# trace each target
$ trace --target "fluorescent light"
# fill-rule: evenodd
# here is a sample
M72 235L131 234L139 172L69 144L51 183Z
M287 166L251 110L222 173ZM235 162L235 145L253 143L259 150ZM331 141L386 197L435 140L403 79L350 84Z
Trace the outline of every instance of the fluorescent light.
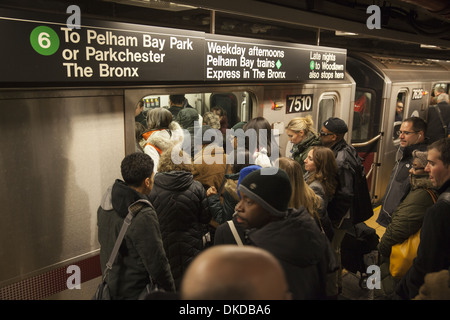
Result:
M335 35L338 36L356 36L359 34L350 32L339 31L335 31Z

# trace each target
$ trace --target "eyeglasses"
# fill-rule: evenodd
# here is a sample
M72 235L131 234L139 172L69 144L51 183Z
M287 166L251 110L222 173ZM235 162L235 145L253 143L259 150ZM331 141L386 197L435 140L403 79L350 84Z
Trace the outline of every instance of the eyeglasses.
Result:
M415 170L423 170L426 168L424 167L413 167L415 166L411 167Z
M414 133L418 133L418 131L411 131L413 132L406 131L402 131L400 130L396 132L398 136L399 136L403 134L406 136L407 136Z
M319 135L322 136L335 135L334 133L328 133L321 131L320 130Z

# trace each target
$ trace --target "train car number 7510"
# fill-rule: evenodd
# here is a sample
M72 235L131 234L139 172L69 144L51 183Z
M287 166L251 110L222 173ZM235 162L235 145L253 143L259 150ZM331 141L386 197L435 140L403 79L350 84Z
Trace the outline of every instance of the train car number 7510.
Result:
M286 100L286 113L293 113L308 112L312 111L313 98L313 94L308 94L306 95L287 95Z

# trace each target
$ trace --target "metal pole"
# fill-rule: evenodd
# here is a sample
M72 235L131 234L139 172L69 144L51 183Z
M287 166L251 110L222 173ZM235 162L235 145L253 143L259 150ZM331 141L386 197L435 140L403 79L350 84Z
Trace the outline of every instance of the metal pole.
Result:
M215 10L211 10L211 15L210 28L210 32L211 34L215 34L215 12L216 14Z
M319 46L320 46L320 30L322 29L318 28L316 34L316 45Z

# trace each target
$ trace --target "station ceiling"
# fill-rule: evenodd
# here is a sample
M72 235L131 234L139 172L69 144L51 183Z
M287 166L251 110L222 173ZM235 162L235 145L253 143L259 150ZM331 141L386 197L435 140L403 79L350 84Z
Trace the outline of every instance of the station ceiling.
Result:
M351 52L365 52L409 58L421 58L450 60L450 0L396 0L388 1L366 0L340 0L336 1L316 0L177 0L169 1L157 0L3 0L0 6L63 13L69 5L75 4L80 6L82 16L167 27L188 29L226 35L247 37L325 46L344 48ZM374 11L367 11L370 5L375 5L381 10L378 17ZM371 28L377 21L379 16L379 29Z

